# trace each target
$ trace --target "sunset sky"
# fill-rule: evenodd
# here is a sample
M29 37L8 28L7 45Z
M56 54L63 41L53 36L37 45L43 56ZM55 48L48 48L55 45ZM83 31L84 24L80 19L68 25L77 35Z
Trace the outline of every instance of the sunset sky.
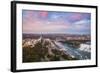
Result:
M50 33L62 33L66 34L64 33L69 34L90 34L91 22L91 14L89 13L80 13L76 12L78 13L74 12L60 12L56 11L58 12L54 11L43 11L27 10L23 10L22 13L23 30L23 33L45 33L43 34Z

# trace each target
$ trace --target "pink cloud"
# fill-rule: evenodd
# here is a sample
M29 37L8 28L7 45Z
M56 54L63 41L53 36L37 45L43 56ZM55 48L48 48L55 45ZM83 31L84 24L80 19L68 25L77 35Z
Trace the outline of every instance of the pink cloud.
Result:
M73 14L75 15L70 16L70 19L75 20L81 20L82 19L82 15L78 13Z
M55 22L49 22L48 24L48 21L34 21L36 22L31 22L23 26L23 32L31 33L35 33L46 32L61 32L62 29L66 29L70 26L66 24L65 24L62 22L59 23Z
M48 13L47 11L41 11L40 14L40 16L45 17L43 18L47 17Z

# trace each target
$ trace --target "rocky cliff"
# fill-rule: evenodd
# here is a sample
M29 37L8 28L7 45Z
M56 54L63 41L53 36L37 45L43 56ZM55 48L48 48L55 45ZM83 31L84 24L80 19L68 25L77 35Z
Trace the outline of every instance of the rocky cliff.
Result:
M31 40L33 39L24 41L23 46L23 62L37 62L52 61L56 61L71 60L75 60L77 59L72 57L66 53L64 52L66 51L62 49L64 48L57 47L54 42L54 40L46 39L45 39L41 37L40 38L36 40Z

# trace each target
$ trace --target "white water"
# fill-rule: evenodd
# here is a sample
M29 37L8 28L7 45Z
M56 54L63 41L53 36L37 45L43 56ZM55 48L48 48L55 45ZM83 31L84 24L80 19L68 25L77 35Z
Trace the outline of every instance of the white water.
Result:
M81 44L79 49L82 51L91 52L91 48L90 45L86 44Z
M91 54L90 56L91 53L90 52L90 46L88 45L89 46L84 45L80 45L82 46L78 49L79 48L74 48L70 47L66 44L65 44L55 41L55 44L65 51L66 51L66 53L73 57L77 58L81 60L86 59L90 59ZM84 50L84 48L85 48L85 49Z

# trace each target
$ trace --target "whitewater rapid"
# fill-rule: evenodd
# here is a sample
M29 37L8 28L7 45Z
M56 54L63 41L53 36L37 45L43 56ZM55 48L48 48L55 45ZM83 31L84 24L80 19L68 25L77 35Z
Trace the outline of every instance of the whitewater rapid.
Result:
M80 48L73 48L68 46L68 44L64 44L60 42L55 41L55 44L60 48L61 48L68 54L72 57L78 58L78 59L82 60L86 59L90 59L91 57L90 47L87 47L87 49L85 44L83 45L82 43L82 47L80 44ZM84 48L85 48L85 49L84 50ZM89 50L88 51L88 49L89 49Z

